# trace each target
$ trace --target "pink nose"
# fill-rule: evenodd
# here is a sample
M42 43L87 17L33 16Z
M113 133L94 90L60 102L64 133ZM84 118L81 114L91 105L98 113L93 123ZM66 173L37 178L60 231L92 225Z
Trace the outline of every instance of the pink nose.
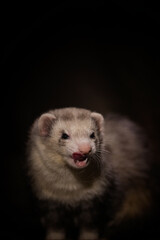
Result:
M78 147L79 151L83 154L87 154L91 151L91 147L90 144L84 143L82 145L81 143Z

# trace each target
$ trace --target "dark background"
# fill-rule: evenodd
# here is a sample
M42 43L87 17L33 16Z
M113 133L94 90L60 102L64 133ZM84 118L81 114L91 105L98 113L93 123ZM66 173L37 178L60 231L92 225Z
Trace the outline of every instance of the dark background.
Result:
M104 114L111 111L126 115L144 128L150 139L154 149L156 163L158 167L159 154L160 110L159 106L160 102L159 85L160 73L159 69L160 59L160 39L159 35L160 27L160 11L155 2L151 1L147 3L142 1L111 1L81 1L53 2L52 6L45 6L40 3L36 6L22 4L12 5L8 4L1 7L1 33L2 65L1 89L2 103L2 135L3 144L2 151L3 155L2 160L2 198L4 202L2 206L2 213L4 225L2 233L3 239L31 239L31 235L40 240L41 230L36 215L36 210L33 206L28 183L25 173L25 150L29 129L35 118L45 111L56 108L72 106L87 108ZM155 175L159 175L158 169ZM36 237L38 232L40 236Z

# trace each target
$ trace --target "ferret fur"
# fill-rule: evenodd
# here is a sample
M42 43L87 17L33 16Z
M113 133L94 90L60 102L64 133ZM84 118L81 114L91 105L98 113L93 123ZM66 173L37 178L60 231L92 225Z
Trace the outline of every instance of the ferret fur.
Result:
M66 236L67 229L74 225L77 230L77 234L73 239L99 239L100 237L112 239L112 234L108 236L111 228L115 230L124 222L128 222L133 219L140 218L148 212L150 208L152 200L151 194L148 183L150 166L149 155L149 151L145 143L146 140L140 128L135 124L127 119L117 115L109 114L104 118L101 114L78 108L63 108L50 111L41 115L34 123L31 129L27 148L28 158L28 172L31 180L31 184L35 195L41 204L43 211L42 217L44 225L46 229L46 239L69 239ZM84 167L77 167L71 157L73 153L78 151L79 144L89 144L92 150L88 158L88 164ZM69 139L62 139L61 137L64 132L69 135ZM92 132L95 132L95 138L91 139Z

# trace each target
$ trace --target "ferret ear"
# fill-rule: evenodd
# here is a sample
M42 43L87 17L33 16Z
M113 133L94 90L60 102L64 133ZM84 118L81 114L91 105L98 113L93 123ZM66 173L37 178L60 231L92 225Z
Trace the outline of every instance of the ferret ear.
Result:
M93 112L91 114L91 118L96 122L96 126L97 125L99 130L101 130L103 126L104 120L103 116L99 113Z
M49 135L52 125L56 118L53 114L47 113L43 114L42 114L38 120L38 127L40 135L40 136L44 136L44 137Z

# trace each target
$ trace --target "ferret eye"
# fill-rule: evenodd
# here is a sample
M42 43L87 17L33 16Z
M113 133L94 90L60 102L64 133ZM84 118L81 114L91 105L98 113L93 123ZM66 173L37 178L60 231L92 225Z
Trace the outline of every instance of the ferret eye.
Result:
M61 136L61 139L66 139L64 140L69 139L69 135L65 133L64 132Z
M95 139L95 133L93 131L92 134L90 136L91 139Z

